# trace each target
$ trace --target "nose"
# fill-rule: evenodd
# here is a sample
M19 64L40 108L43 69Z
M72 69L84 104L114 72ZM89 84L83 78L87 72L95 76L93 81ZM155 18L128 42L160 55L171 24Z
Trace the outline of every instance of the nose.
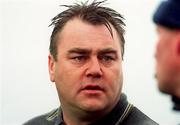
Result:
M86 72L86 76L89 77L96 78L100 78L102 75L102 69L99 61L97 57L95 57L91 59L90 58L89 62Z

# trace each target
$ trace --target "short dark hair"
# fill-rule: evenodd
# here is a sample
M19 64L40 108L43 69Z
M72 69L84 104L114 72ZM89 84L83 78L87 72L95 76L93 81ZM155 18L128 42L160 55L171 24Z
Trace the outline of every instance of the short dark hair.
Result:
M120 38L121 42L121 47L122 51L121 52L123 58L124 52L124 46L125 42L124 35L125 30L124 29L125 24L123 21L123 16L114 10L110 8L106 7L104 7L101 5L107 1L107 0L102 1L98 2L95 0L90 4L88 4L88 1L79 3L76 3L72 5L61 5L66 7L69 8L60 13L52 19L52 23L49 26L54 25L54 28L52 32L50 40L50 44L49 49L50 53L57 62L57 34L62 31L63 28L67 22L75 17L77 17L81 19L82 20L94 25L99 25L104 24L108 29L113 37L112 29L111 28L110 24L115 28Z

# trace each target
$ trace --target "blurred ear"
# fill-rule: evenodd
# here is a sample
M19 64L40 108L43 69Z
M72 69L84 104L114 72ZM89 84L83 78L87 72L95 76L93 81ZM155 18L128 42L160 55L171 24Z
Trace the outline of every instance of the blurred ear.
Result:
M175 61L177 66L180 67L180 32L179 32L177 37L174 42L174 48L173 46L174 52L174 60L175 58L174 62Z
M49 53L48 60L48 66L50 79L52 82L55 82L55 75L54 77L55 73L55 61L52 55L50 54Z
M177 55L180 61L180 32L178 32L178 35L176 43L176 47Z
M180 59L180 36L177 44L177 53Z

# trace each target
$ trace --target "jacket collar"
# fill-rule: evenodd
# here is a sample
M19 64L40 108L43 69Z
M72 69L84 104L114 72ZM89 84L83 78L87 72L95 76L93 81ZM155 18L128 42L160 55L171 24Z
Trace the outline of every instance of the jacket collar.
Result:
M127 98L125 94L122 93L120 99L117 104L111 112L107 115L101 119L90 125L102 125L100 124L106 125L115 124L119 119L124 112L128 104ZM49 115L45 118L49 121L52 122L56 125L65 125L65 122L64 124L62 113L62 109L59 107L60 108L56 109L49 113Z

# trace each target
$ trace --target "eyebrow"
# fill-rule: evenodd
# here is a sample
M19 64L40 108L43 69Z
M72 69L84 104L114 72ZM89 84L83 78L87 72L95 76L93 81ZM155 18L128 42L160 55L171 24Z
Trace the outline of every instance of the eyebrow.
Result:
M68 55L75 53L80 54L87 55L91 53L93 51L91 49L77 48L72 48L74 49L70 49L67 54ZM106 49L102 49L97 52L99 54L106 54L110 53L118 55L117 54L117 50L116 50L112 48L104 48Z
M85 54L85 55L90 53L92 51L90 49L76 48L72 48L74 49L70 49L67 54L67 55L75 53L80 54Z
M118 51L112 48L106 48L104 49L103 49L98 52L99 54L110 53L115 53L116 55L117 52Z

